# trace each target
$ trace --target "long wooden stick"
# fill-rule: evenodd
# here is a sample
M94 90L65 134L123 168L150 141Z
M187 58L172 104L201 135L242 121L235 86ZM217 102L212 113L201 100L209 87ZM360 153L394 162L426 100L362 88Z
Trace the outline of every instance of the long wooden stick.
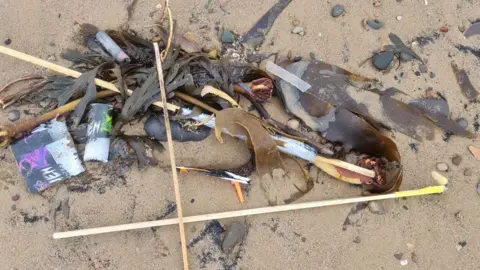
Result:
M404 191L389 194L372 196L351 198L320 201L301 203L259 208L225 212L208 214L186 217L182 218L184 223L190 223L217 219L221 219L264 214L281 212L321 207L373 201L405 197L417 196L442 193L446 190L444 186L434 186L416 190ZM63 232L56 232L52 235L54 239L58 239L99 234L139 229L163 226L178 224L178 218L171 218L173 219L160 220L110 226Z
M168 111L165 109L163 111L164 119L166 130L171 167L174 185L176 203L177 205L178 221L181 241L184 269L187 270L189 269L188 258L184 225L183 220L183 214L179 184L176 166L172 135L171 132L170 119L169 121ZM158 76L163 107L164 108L167 108L167 97L164 83L162 65L160 57L160 53L159 48L157 43L153 43L154 47L156 62Z
M36 57L11 49L4 46L0 46L0 53L2 53L22 60L48 69L71 77L77 78L81 76L81 73L71 69L58 65ZM115 92L121 92L114 84L99 79L95 79L95 83L96 85ZM172 104L167 104L167 110L175 111L179 109L179 107ZM154 105L163 108L164 105L160 102L155 102ZM133 91L127 88L127 94L131 95Z

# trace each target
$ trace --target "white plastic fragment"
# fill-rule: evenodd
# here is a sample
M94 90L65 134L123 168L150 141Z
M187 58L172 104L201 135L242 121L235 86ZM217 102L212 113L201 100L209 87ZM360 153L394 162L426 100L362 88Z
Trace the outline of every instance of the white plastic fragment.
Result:
M102 45L105 50L107 50L110 55L114 57L117 62L121 64L130 62L130 59L128 55L115 43L111 37L107 35L104 31L101 31L97 32L96 37L97 41Z
M311 88L311 85L299 78L295 75L286 70L270 61L268 61L266 65L266 71L267 71L271 73L285 81L296 87L302 92L304 92Z
M408 260L406 259L404 259L400 261L400 263L403 267L404 266L408 265Z

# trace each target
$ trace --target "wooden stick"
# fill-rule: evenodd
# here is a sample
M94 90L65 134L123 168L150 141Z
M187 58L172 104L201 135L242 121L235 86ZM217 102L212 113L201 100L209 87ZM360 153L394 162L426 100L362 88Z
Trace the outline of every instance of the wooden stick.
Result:
M312 162L316 165L317 162L322 162L336 166L363 175L372 178L376 177L375 176L375 172L372 170L367 169L347 162L341 160L335 159L326 158L321 156L316 156L315 160Z
M175 157L173 145L170 122L167 110L164 109L163 112L166 130L171 167L174 185L176 203L177 205L178 221L181 241L184 269L187 270L189 269L188 258L184 225L183 220L183 212L182 208L181 197L178 178L176 167ZM164 83L162 66L158 44L153 42L155 52L156 64L159 82L163 108L167 108L167 97Z
M76 78L80 77L81 73L71 69L58 65L36 57L11 49L4 46L0 46L0 53L2 53L22 60L51 70L64 75ZM95 83L96 85L115 92L120 92L120 90L113 84L99 79L95 79ZM178 111L179 107L172 104L167 104L167 109L173 111ZM160 102L155 102L154 105L163 108L164 105ZM131 95L133 91L127 88L127 94Z
M445 186L434 186L416 190L396 192L390 194L371 196L330 200L310 202L296 204L292 204L276 206L225 212L208 214L186 217L182 218L184 223L190 223L218 219L222 219L239 217L281 212L321 207L373 201L405 197L444 193L445 189ZM142 222L103 227L63 232L57 232L53 234L53 239L58 239L99 234L106 233L123 231L155 227L177 224L179 219L174 218L173 219L159 220Z

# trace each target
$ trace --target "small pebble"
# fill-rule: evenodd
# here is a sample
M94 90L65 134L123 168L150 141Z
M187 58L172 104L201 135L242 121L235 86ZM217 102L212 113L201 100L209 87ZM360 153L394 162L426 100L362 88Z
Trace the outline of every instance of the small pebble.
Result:
M436 74L432 72L430 72L430 78L432 79L436 77Z
M427 73L428 71L428 66L425 64L419 64L419 71L422 73Z
M195 199L191 199L190 202L193 203L195 202Z
M444 33L448 32L448 30L449 30L447 26L442 26L440 29L440 31Z
M302 56L296 56L294 57L293 57L292 61L297 62L301 61L302 60Z
M420 71L416 71L415 74L416 76L420 76L421 75Z
M458 28L459 31L463 33L466 29L465 26L462 25L461 24Z
M288 119L287 126L290 128L295 130L299 128L300 124L299 120L295 119L290 119L289 121Z
M7 38L4 42L5 45L8 46L12 43L12 40L9 38Z
M11 208L12 211L16 211L17 208L16 205L12 205Z
M43 108L45 108L49 106L50 104L50 102L47 98L46 100L43 100L39 102L39 105Z
M466 241L462 241L458 243L456 247L457 250L459 251L464 248L467 244L467 243Z
M383 27L383 25L379 20L375 19L371 19L366 21L367 25L368 25L373 29L377 30Z
M477 183L477 194L480 195L480 183Z
M456 156L452 158L452 162L453 164L458 166L459 165L460 165L462 161L462 157L458 155L456 155Z
M187 32L182 36L189 41L196 42L197 42L197 39L194 33L192 32Z
M438 163L436 166L437 170L441 171L443 172L448 171L449 168L447 164L445 163Z
M409 146L413 152L414 151L415 153L419 153L417 152L419 151L418 144L414 143L410 143Z
M404 266L408 265L408 260L406 259L404 259L400 261L400 263L403 267Z
M47 58L48 61L53 62L57 60L56 56L54 55L49 55Z
M358 244L361 243L361 238L358 236L356 236L353 241L353 242Z
M403 253L397 253L393 255L395 256L394 257L399 260L402 260L403 258Z
M397 21L401 21L403 18L403 17L399 15L399 16L396 17Z
M13 195L11 199L13 200L11 201L18 201L20 199L20 195L16 194L14 195Z
M373 2L373 6L376 7L380 7L381 5L381 1L379 0L377 0Z
M333 17L337 17L341 15L345 12L345 7L342 5L337 5L333 7L331 12L331 16Z
M468 126L468 121L466 119L462 118L458 119L456 121L462 128L466 129Z
M54 47L56 45L55 42L52 41L48 44L52 47Z
M20 117L20 111L16 110L10 110L12 111L8 112L8 119L13 122L18 120Z
M300 33L304 32L304 28L302 27L298 27L298 26L294 28L291 32L293 34L302 34Z
M432 171L431 174L432 178L435 180L438 185L442 185L444 186L448 184L448 178L447 178L439 173L435 171Z
M472 176L473 172L474 171L470 168L466 168L464 171L464 176Z
M236 244L237 244L242 241L246 234L246 227L242 224L238 222L233 222L229 229L228 230L222 244L222 250L226 253L230 253Z
M415 252L412 252L411 257L411 258L414 263L418 263L418 257Z
M234 34L230 31L226 30L224 30L221 37L221 41L224 43L233 43L235 39L235 38Z
M295 27L299 25L300 25L300 21L298 19L294 19L292 22L292 25Z
M386 213L386 211L384 207L380 202L372 201L368 204L368 208L371 213L379 215L382 215Z
M478 160L480 160L480 148L476 147L472 145L469 145L468 148L472 155ZM474 129L477 131L477 128ZM474 126L475 128L475 124L474 122ZM476 124L478 124L477 122Z

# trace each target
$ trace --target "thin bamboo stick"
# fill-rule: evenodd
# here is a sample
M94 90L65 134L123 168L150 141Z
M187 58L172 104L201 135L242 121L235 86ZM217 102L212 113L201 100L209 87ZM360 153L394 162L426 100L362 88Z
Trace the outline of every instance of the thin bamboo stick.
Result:
M445 190L445 186L433 186L416 190L402 191L389 194L381 195L340 199L328 200L276 206L225 212L208 214L186 217L182 218L184 223L190 223L217 219L236 218L234 217L248 216L281 212L330 206L348 204L362 202L366 202L406 197L443 193ZM173 225L178 223L178 218L150 221L95 228L63 232L55 232L52 237L58 239L92 235L130 230Z
M170 119L169 121L168 111L164 109L163 111L164 119L166 130L170 160L173 180L174 184L175 197L177 206L178 220L181 241L184 269L187 270L189 269L187 248L186 245L186 239L184 226L183 219L183 213L181 200L181 196L179 186L179 182L176 168L175 155L173 145L173 141L171 132ZM163 108L167 108L167 97L165 88L164 79L160 54L159 48L157 43L153 43L155 53L156 65L158 76L163 107ZM167 8L170 13L170 10L167 6ZM170 14L169 14L171 19L171 12Z

